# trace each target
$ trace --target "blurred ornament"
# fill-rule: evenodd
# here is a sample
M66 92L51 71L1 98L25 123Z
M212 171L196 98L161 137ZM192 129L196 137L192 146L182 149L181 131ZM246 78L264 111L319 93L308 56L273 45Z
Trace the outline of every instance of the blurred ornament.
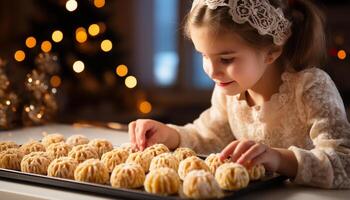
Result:
M9 84L10 84L8 79L6 75L5 76L4 67L6 64L7 63L0 58L0 97L3 97L5 94L5 90L8 88Z
M27 75L27 79L25 83L27 89L29 93L28 98L30 102L29 104L26 104L22 113L22 120L24 125L34 125L43 124L53 119L58 109L57 103L51 87L50 89L49 81L52 74L57 73L59 69L57 56L49 54L39 54L35 61L38 69L34 69L31 73Z
M27 78L25 84L27 89L33 93L36 99L41 99L44 93L48 90L49 86L48 85L48 81L44 79L46 79L46 75L42 72L36 71L38 70L33 70L29 75L28 73Z
M44 106L39 104L40 105L31 104L25 106L25 112L23 112L23 121L24 125L29 126L29 125L38 124L42 124L45 116L45 108Z
M13 92L9 90L10 82L5 72L5 67L6 63L1 58L0 60L0 129L7 129L13 127L15 124L19 101L17 95Z

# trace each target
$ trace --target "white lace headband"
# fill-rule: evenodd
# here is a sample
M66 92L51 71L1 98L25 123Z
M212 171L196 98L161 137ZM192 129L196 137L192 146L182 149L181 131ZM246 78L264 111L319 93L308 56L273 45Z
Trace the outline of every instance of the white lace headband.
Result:
M279 8L275 8L266 0L194 0L193 2L191 12L198 4L202 4L208 6L208 8L214 10L221 6L229 7L229 13L232 17L233 21L240 24L247 22L253 27L258 30L259 34L264 35L271 35L275 44L280 45L284 44L291 35L291 23L288 19L284 18L283 11Z

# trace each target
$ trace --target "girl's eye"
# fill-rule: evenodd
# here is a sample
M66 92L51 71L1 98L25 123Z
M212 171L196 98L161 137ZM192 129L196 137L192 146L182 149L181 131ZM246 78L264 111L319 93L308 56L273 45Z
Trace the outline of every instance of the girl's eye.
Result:
M234 60L234 58L228 58L230 59L224 58L220 58L221 63L225 64L229 64L233 62Z

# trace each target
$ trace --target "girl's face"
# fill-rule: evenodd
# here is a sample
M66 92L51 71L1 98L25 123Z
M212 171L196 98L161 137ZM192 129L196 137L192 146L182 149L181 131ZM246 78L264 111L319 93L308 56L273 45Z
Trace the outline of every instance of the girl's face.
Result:
M192 40L197 51L201 53L203 57L203 68L206 73L215 83L217 88L219 88L225 95L235 95L254 87L264 73L267 67L266 59L267 51L254 49L250 46L237 34L228 32L220 34L216 34L207 27L194 27L192 26L190 30Z

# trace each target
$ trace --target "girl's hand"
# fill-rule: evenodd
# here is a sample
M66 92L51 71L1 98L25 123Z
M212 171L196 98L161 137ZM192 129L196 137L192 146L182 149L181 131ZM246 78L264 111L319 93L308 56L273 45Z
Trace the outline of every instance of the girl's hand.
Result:
M266 145L249 140L237 140L232 142L227 146L224 149L221 153L220 159L224 160L230 157L232 161L247 166L245 167L250 167L258 164L262 164L268 170L274 172L278 171L280 165L281 159L280 153L276 149L270 148Z
M154 120L146 119L138 119L138 120L130 122L128 126L128 130L131 143L136 146L139 150L143 151L147 147L157 143L161 143L166 145L170 149L174 149L178 146L179 142L179 135L177 131L171 128L160 122Z

